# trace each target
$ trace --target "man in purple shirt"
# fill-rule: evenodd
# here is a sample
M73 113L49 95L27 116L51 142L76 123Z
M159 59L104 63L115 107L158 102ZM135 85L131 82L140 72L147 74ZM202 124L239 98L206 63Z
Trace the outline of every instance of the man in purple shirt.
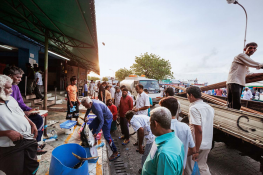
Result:
M12 90L11 96L17 101L20 107L24 112L27 117L36 125L38 130L38 134L37 139L36 137L37 142L41 141L41 136L42 138L43 132L44 124L42 116L41 116L36 113L32 113L31 111L36 111L39 109L33 109L27 106L26 105L24 102L19 89L18 84L20 83L22 76L24 73L22 69L14 66L6 68L5 67L4 74L5 74L11 78L13 79ZM41 149L43 149L45 145L40 145L37 153L39 155L45 154L48 151L44 151Z

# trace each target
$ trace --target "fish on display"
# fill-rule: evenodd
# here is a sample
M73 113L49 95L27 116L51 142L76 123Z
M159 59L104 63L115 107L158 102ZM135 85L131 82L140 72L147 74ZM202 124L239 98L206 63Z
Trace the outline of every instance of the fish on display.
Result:
M83 158L73 153L72 153L80 162L76 164L73 168L76 169L80 168L82 165L86 160L97 159L98 157L99 156L95 157Z
M92 147L94 146L96 142L94 137L92 133L92 130L90 130L88 125L85 123L81 132L81 133L80 137L82 142L82 146L87 147Z

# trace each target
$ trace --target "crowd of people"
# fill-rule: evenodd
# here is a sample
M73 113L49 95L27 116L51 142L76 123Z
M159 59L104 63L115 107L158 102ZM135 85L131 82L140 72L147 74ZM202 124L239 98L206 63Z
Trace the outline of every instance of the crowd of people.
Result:
M211 175L207 162L208 155L212 147L213 130L214 110L209 104L202 102L200 88L196 86L191 86L186 89L187 97L190 103L189 108L189 126L179 121L180 109L180 103L174 96L174 90L170 88L165 89L165 97L160 100L159 105L161 105L150 112L151 100L142 84L136 85L137 97L134 99L126 86L115 85L104 82L97 84L98 90L98 101L94 97L95 84L92 80L89 86L84 85L85 97L78 101L77 78L74 76L70 78L70 84L67 88L68 100L67 105L68 109L66 119L70 119L74 118L78 121L80 104L87 108L85 116L85 121L89 120L87 116L92 111L97 117L90 123L89 127L95 138L101 130L113 153L109 158L110 162L121 156L111 136L111 131L117 130L117 120L119 117L121 130L119 139L123 139L122 143L124 146L130 143L129 125L137 134L137 142L132 144L137 147L137 152L142 155L141 168L138 172L144 175L162 174L191 175L193 170L194 162L198 163L199 168L201 175ZM14 66L4 69L4 75L0 75L0 170L8 174L36 174L39 164L36 156L47 153L42 149L46 146L37 144L43 133L43 120L41 116L36 113L37 109L32 109L25 105L18 86L24 73L22 69ZM249 58L257 49L257 43L248 43L244 49L245 53L240 54L234 58L229 74L227 84L227 91L228 107L236 109L240 109L241 105L240 98L242 90L245 85L245 78L247 71L247 67L263 68L263 64L258 63ZM27 72L28 82L27 90L30 95L35 91L37 97L43 99L40 88L41 89L43 85L41 73L37 67L33 69L27 63ZM251 94L247 87L243 95L251 99ZM224 95L224 90L216 89L216 95Z
M114 98L108 99L104 102L104 96L106 99L106 90L110 91L106 82L100 84L100 96L98 100L85 97L80 101L87 109L85 120L89 120L87 117L91 110L97 117L93 120L89 126L95 137L102 128L102 130L105 138L109 144L113 153L108 160L112 161L120 157L120 155L111 137L111 131L117 130L117 119L118 117L121 131L119 139L123 140L122 145L126 145L130 143L130 131L129 126L131 126L137 135L137 140L133 145L137 147L136 153L142 154L141 164L142 168L138 170L140 174L181 174L191 174L193 170L194 161L198 162L199 167L201 174L210 174L209 168L207 164L207 158L212 146L214 110L211 106L201 100L201 92L200 88L194 86L187 88L187 97L191 104L189 111L189 126L179 121L180 107L180 103L174 96L174 92L172 88L166 88L165 93L166 97L160 100L159 105L161 106L154 109L148 114L151 104L147 92L141 84L136 85L136 89L137 95L136 100L132 97L126 86L115 86Z

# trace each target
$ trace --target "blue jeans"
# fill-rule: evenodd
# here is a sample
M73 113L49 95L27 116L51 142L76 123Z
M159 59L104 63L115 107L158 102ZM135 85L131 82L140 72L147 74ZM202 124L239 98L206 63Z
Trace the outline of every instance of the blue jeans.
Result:
M110 131L111 129L112 118L111 120L104 120L104 124L102 128L103 133L105 140L109 143L110 147L113 152L117 152L117 149L111 137ZM92 130L92 132L94 135L98 127L100 122L98 118L95 118L89 125L90 130Z
M37 139L36 137L37 142L41 141L41 138L43 134L43 131L42 131L44 127L44 124L42 116L41 116L38 114L33 114L28 117L36 126L38 130L38 134Z

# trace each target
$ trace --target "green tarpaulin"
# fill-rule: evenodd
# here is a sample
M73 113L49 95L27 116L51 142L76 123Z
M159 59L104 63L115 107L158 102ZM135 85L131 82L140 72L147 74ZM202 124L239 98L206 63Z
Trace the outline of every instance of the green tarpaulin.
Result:
M94 0L1 0L0 11L0 22L38 42L43 44L45 40L45 31L48 30L49 38L49 49L70 59L78 63L82 66L99 74L98 46L97 41L96 21L95 12Z

